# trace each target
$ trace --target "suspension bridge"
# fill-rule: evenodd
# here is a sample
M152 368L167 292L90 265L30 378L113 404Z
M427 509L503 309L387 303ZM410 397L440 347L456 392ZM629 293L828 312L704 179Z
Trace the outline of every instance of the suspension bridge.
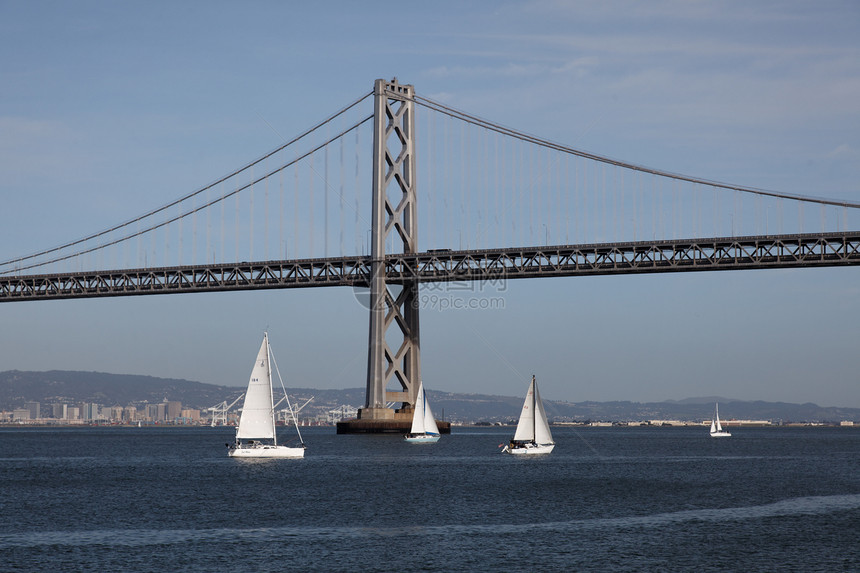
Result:
M593 154L508 128L425 97L395 80L376 80L373 89L294 138L211 183L151 211L64 244L0 261L0 302L260 289L338 286L368 288L370 321L366 404L347 431L399 430L409 418L421 376L418 296L421 285L544 277L860 265L860 203L744 187L655 169ZM397 411L387 406L393 401L403 404Z

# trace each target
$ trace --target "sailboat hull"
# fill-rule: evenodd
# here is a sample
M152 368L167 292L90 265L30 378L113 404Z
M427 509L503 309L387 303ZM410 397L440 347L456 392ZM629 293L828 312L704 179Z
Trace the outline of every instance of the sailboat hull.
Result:
M408 434L404 437L406 442L415 443L433 443L437 442L441 437L437 434Z
M421 380L418 390L414 407L413 418L410 432L404 436L405 441L409 443L436 443L440 438L440 434L431 409L427 400L423 384Z
M528 455L547 454L553 451L555 444L538 444L530 443L507 448L507 453L514 455Z
M553 451L555 444L552 437L547 417L539 393L535 377L533 376L525 398L515 433L512 440L501 452L516 455L531 455L548 454Z
M228 453L230 457L241 458L303 458L305 449L301 447L293 447L269 445L259 445L249 446L244 445L236 447L231 447Z
M272 382L270 362L271 358L268 334L265 333L249 379L235 440L233 444L228 444L228 456L234 458L304 458L304 444L300 447L292 447L277 445L277 438L272 390ZM288 398L284 395L295 422L295 416ZM301 437L296 421L296 430L300 441Z
M718 403L715 403L715 414L712 420L710 430L710 437L731 437L731 433L723 429L719 418Z

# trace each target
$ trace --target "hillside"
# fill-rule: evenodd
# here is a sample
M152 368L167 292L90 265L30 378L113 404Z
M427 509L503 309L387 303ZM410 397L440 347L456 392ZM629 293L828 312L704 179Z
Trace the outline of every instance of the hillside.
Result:
M22 407L27 402L80 404L86 402L110 406L140 405L168 400L181 402L185 407L205 409L225 401L232 402L243 392L242 388L222 386L200 382L135 375L122 375L94 372L66 371L0 371L0 411ZM608 402L571 402L544 400L549 419L560 421L704 420L710 418L714 402L719 399L721 416L724 420L739 419L769 420L775 422L838 422L844 420L860 421L860 408L822 407L811 403L801 404L755 401L740 401L719 397L702 397L655 403L641 403L624 401ZM434 412L438 417L453 421L472 422L507 422L518 417L522 404L522 397L428 391ZM302 388L287 388L292 400L300 404L313 397L313 401L303 410L303 417L313 417L344 405L358 407L364 404L365 388L330 390Z

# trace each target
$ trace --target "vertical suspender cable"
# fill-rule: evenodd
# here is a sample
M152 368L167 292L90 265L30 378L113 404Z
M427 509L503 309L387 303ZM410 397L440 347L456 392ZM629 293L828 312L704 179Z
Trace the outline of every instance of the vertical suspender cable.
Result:
M802 202L798 202L798 212L799 228L799 232L803 234L804 214L803 209L804 203Z
M504 139L502 139L500 149L499 140L499 134L495 133L495 149L494 170L493 168L495 193L494 200L495 202L493 210L494 214L494 243L497 247L502 245L505 220L505 211L500 209L505 205L504 196L504 189L501 188L501 182L507 179L502 177L499 171L500 165L499 160L500 154L504 155Z
M601 229L600 233L601 237L601 242L607 242L608 240L609 232L607 198L608 194L607 189L607 183L606 164L601 164L601 188L600 192L601 198Z
M620 193L619 226L621 234L624 240L629 240L629 231L626 227L625 210L625 198L624 171L621 169L620 178ZM633 199L634 215L635 213L635 196L634 194ZM635 235L635 230L633 232Z
M170 256L169 242L170 232L170 224L164 226L164 252L163 254L164 266L170 266L171 261Z
M466 227L464 231L466 234L466 248L468 249L474 246L473 235L476 224L476 213L479 209L479 197L474 195L475 183L472 169L473 157L472 150L473 146L471 124L464 124L465 130L465 148L466 152L465 165L466 169L465 174L465 179L466 183L464 190L467 205L466 212Z
M324 189L323 228L324 234L323 247L323 256L327 258L329 255L328 243L329 237L329 145L324 146L324 166L323 183ZM327 124L326 133L326 139L328 139L328 133L329 129Z
M525 233L527 228L526 213L526 205L524 191L524 182L526 169L525 160L524 141L517 141L518 147L518 160L517 194L519 210L517 217L519 225L519 239L517 244L521 245L525 245Z
M310 258L314 258L314 201L314 153L311 153L308 159L309 163L308 180L309 221L309 239L308 243L310 251L309 256Z
M658 187L658 202L659 206L658 210L660 238L661 240L665 240L666 238L665 221L664 214L665 209L663 197L663 178L657 179Z
M678 226L679 214L678 201L677 180L672 180L671 185L671 194L672 214L670 234L670 238L674 239L678 239Z
M560 240L562 227L562 220L566 212L562 207L562 200L563 196L562 194L565 189L562 185L562 181L566 182L566 178L563 180L562 176L563 170L563 166L561 160L563 155L556 153L556 159L554 164L556 167L557 174L556 181L556 227L556 242L563 242ZM564 157L566 163L567 157Z
M461 123L460 155L461 167L461 197L465 204L465 208L461 203L460 238L460 242L459 249L463 249L462 239L464 232L470 232L471 207L470 203L471 195L469 191L469 183L468 178L470 173L469 168L469 164L468 149L467 145L468 141L468 123ZM467 236L467 246L468 244L468 234ZM465 215L465 221L462 219Z
M196 208L196 198L192 198L192 253L191 264L198 264L199 262L196 256L197 233L196 228L197 209Z
M178 232L177 265L182 266L183 246L183 224L182 209L182 205L180 202L177 206L178 212L178 217L177 226Z
M254 257L253 253L254 243L254 186L251 184L249 191L249 247L248 245L249 253L248 261L253 261ZM252 183L254 181L254 171L252 166L250 171Z
M481 160L480 164L481 208L480 219L482 224L479 235L479 239L476 243L476 248L481 248L481 244L488 246L489 221L488 220L488 195L489 191L488 178L489 149L488 140L488 133L484 130L480 130L478 134L480 145Z
M293 231L293 258L297 259L301 257L299 238L299 162L296 162L294 166L294 208L293 212L294 216Z
M288 257L285 244L284 243L284 170L281 170L279 174L279 206L278 210L279 214L279 222L278 245L276 257L287 259Z
M534 197L535 193L534 188L534 149L531 145L529 148L528 167L528 178L525 189L528 194L528 219L529 241L529 246L533 246L535 244L534 237Z
M452 218L452 214L449 210L449 197L451 186L450 170L449 166L451 162L451 158L449 154L449 147L450 127L451 117L445 116L443 143L444 147L443 151L444 177L443 219L444 223L443 228L443 237L446 244L454 244L448 234L448 223Z
M566 154L564 157L564 199L565 233L565 244L570 244L569 232L570 220L570 176L569 163L570 159Z
M612 240L617 243L617 228L618 224L617 207L618 190L617 187L618 183L617 178L617 167L613 166L612 168L612 189L611 193L612 211Z
M240 199L239 193L236 193L236 200L235 223L234 233L235 237L235 242L234 259L237 263L241 260L239 252L239 241Z
M355 201L354 236L356 254L358 254L359 245L362 245L361 238L362 240L363 229L360 225L360 219L359 215L360 211L360 138L360 126L356 128L355 153Z
M738 216L739 220L738 227L738 231L739 235L744 235L743 226L743 209L744 195L738 191L739 208L738 206Z
M344 246L344 208L345 198L344 194L345 190L344 151L344 136L339 137L340 149L340 162L339 185L340 190L338 203L339 205L339 249L338 256L345 256L346 252Z
M582 185L583 207L583 228L582 243L587 243L591 242L589 232L589 222L590 218L588 210L589 203L588 182L588 160L582 159L582 171L583 181Z
M445 183L444 176L439 172L446 161L442 151L443 142L439 133L438 122L441 115L432 110L428 115L428 142L427 146L430 150L427 174L428 188L425 192L430 208L430 234L426 248L437 248L445 244L445 238L441 231L442 220L444 215L440 216Z
M720 210L720 204L719 200L720 196L716 188L712 187L713 195L713 199L712 203L713 207L713 212L712 216L713 220L712 225L713 233L712 231L712 236L716 237L720 236L720 231L717 230L720 228L719 222Z
M425 203L427 211L427 241L425 249L435 248L435 216L436 203L434 195L436 190L434 177L435 171L435 122L436 114L432 111L428 111L425 115L426 119L427 144L424 146L427 150L427 167L425 171L427 179L427 185L422 194L425 199Z
M537 148L538 162L538 180L544 180L546 184L542 187L546 190L538 195L538 207L539 209L538 220L543 222L546 226L544 232L543 244L548 247L552 221L550 211L552 191L552 179L551 181L552 168L550 152L547 148L547 161L545 169L541 164L541 156L542 148ZM544 173L547 177L542 177Z

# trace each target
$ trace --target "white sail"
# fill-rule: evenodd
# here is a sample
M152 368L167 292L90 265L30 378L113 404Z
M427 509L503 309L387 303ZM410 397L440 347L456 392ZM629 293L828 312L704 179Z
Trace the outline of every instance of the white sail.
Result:
M545 410L542 403L534 375L527 392L515 434L509 445L503 448L502 452L518 455L549 454L554 448L554 444Z
M516 441L535 441L535 381L533 378L528 389L513 440Z
M269 357L268 338L265 334L251 374L237 431L237 439L276 439L273 411L273 401Z
M534 439L536 443L543 444L552 443L553 441L547 417L542 402L536 382L533 382L535 395L535 422Z
M426 396L426 392L423 387L423 380L421 383L421 392L423 399L423 416L424 432L428 434L440 434L431 408Z
M420 383L415 405L411 431L412 434L439 434L438 428L424 390L422 381Z
M718 403L715 403L715 414L712 420L710 430L710 437L730 437L731 433L723 429L719 418L718 407Z
M417 394L415 403L411 429L411 434L417 434L424 433L424 408L425 400L423 388L423 382L419 385L419 390Z

